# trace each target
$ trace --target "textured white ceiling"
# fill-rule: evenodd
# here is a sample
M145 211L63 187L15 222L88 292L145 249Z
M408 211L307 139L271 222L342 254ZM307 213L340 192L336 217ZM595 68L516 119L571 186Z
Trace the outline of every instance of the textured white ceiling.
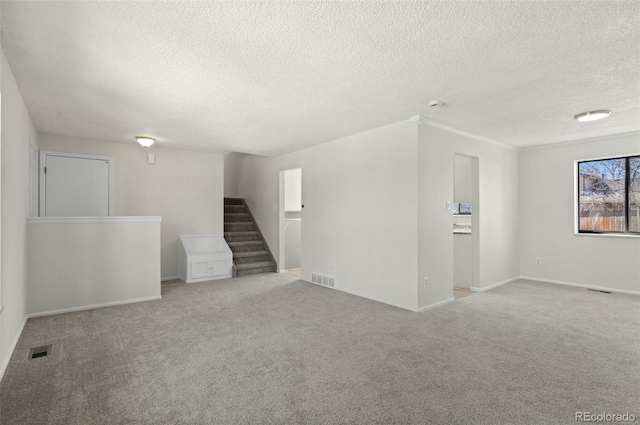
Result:
M640 1L463 2L459 1L375 2L2 2L2 45L38 131L135 143L132 137L141 133L156 136L161 146L244 152L270 155L293 151L421 114L440 123L519 147L640 130ZM576 113L596 109L612 109L612 116L602 121L580 124L572 118ZM426 106L429 100L440 99L446 104L437 110Z

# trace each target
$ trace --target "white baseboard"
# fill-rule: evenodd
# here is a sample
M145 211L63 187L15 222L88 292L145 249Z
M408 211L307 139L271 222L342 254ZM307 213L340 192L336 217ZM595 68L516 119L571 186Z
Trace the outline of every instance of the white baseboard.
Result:
M423 312L449 303L454 301L453 297L449 298L420 308L415 309L416 312Z
M601 286L591 285L572 282L544 279L534 277L524 276L520 276L519 279L541 282L548 283L558 284L568 286L578 287L587 289L591 289L601 291L605 291L624 294L640 296L640 291L636 291L620 289Z
M363 298L377 302L389 305L395 307L410 311L417 311L413 308L407 307L395 304L360 293L355 291L347 290L339 288L328 288L321 285L315 284L311 282L301 279L302 280L313 285L335 290L346 293Z
M0 366L0 382L2 379L11 359L19 341L22 334L25 326L29 316L25 316L25 317L7 353L8 353L7 357Z
M72 312L81 311L99 308L121 305L134 303L161 299L163 297L160 295L155 296L133 299L124 300L106 303L83 306L69 308L49 311L33 313L28 314L27 318L46 316L65 313Z
M470 290L474 292L482 292L490 290L498 287L515 281L521 278L522 277L514 277L509 279L499 282L486 286L482 287L471 287Z
M161 281L165 281L180 280L180 277L178 276L168 276L166 277L161 277Z

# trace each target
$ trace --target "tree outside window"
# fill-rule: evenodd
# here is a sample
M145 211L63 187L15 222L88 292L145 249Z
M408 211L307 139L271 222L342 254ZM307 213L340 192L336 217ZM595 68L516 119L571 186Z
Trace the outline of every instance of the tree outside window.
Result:
M579 201L578 228L580 233L640 233L640 156L584 161L578 163L578 197Z

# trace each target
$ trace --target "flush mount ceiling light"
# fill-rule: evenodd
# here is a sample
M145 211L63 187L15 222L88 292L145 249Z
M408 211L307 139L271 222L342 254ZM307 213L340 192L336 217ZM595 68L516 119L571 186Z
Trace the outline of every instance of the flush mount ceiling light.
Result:
M135 138L141 146L145 147L150 147L155 141L155 139L147 136L136 136Z
M610 115L611 111L607 110L598 110L596 111L591 111L579 114L574 116L575 119L581 122L593 121L605 118Z

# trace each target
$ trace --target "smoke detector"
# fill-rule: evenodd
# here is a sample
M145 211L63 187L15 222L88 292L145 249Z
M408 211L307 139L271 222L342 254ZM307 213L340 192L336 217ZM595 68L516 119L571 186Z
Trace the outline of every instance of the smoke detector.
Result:
M430 107L438 107L442 106L442 102L438 100L433 100L428 103L429 108Z

